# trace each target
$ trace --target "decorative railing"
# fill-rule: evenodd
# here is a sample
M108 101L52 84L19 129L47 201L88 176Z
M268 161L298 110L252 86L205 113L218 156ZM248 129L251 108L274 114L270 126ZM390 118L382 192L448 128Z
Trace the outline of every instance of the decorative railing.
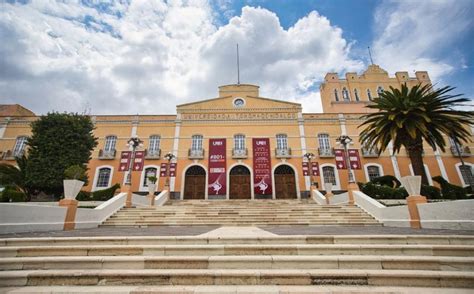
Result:
M106 150L100 149L99 152L99 156L98 154L99 159L108 160L114 159L116 155L116 151L115 149L111 150Z
M21 157L26 153L25 150L21 150L16 152L11 151L13 150L8 150L2 153L1 159L2 158L4 160L15 160L16 157Z
M455 146L451 146L450 148L452 155L456 157L460 156L463 157L467 157L471 156L471 152L469 146L458 146L459 152Z
M275 157L278 158L290 158L291 156L291 148L276 148L275 151Z
M145 158L148 159L159 159L161 156L161 149L153 150L146 149L145 152Z
M189 149L188 154L188 158L191 159L203 159L204 157L204 149Z
M377 158L375 157L379 157L379 149L376 147L363 147L361 148L362 156L367 158L372 157Z
M335 157L334 148L318 148L319 157Z
M237 159L244 159L248 157L248 150L247 148L243 148L239 149L233 148L232 151L232 158Z

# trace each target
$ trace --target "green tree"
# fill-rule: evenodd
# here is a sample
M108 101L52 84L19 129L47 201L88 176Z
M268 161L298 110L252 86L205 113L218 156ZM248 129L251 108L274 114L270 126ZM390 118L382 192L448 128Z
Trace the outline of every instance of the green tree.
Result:
M17 157L16 160L17 166L12 165L4 163L0 164L0 185L7 187L11 187L18 191L20 191L27 195L28 202L31 199L32 189L27 183L26 178L27 159L24 154L22 157Z
M435 150L439 147L444 153L446 144L443 135L450 136L466 142L470 140L470 133L467 128L474 118L474 112L458 110L471 99L465 98L460 98L461 94L455 95L448 94L455 88L448 86L436 89L431 85L417 85L410 89L404 84L399 90L391 87L389 91L385 91L372 101L375 102L367 107L379 111L362 116L365 121L359 126L364 128L360 134L360 141L369 146L379 146L379 152L383 152L392 141L394 153L398 153L403 145L407 150L415 175L422 175L422 184L429 185L423 163L423 142L425 142Z
M67 168L74 165L85 166L91 158L91 152L97 145L97 139L93 134L94 125L88 116L75 114L59 113L53 113L49 113L31 124L32 134L28 140L29 152L28 162L26 172L27 183L49 194L53 194L57 197L62 194L63 186L64 173Z

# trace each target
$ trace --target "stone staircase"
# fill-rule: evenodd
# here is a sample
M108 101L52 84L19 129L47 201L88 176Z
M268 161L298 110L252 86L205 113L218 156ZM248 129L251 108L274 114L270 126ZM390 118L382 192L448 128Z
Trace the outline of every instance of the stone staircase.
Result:
M299 236L231 237L190 236L170 237L106 237L32 238L0 239L0 288L0 292L29 293L77 292L88 293L129 293L133 291L163 293L237 293L236 285L257 285L260 292L247 288L246 293L327 293L338 287L350 285L353 293L369 293L373 287L400 287L390 291L376 293L406 293L409 287L431 287L446 288L441 292L427 289L425 293L453 293L448 291L456 289L456 293L472 293L474 286L474 236L373 235L369 236ZM200 291L202 285L207 285L206 291Z
M253 226L258 225L262 226L269 225L305 225L382 226L375 219L356 206L340 205L334 205L320 206L313 201L303 200L211 200L207 201L201 200L194 200L178 201L174 200L161 207L145 207L125 208L119 211L105 222L101 227L118 227L126 226L131 227L166 226L172 225L177 226L208 225Z

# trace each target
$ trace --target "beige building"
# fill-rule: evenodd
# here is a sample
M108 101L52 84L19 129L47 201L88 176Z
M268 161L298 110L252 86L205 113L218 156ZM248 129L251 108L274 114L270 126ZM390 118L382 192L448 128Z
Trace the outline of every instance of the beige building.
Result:
M220 86L218 97L177 106L177 113L172 115L111 115L91 116L96 126L95 134L100 140L89 164L89 185L85 188L92 191L106 188L116 183L124 184L126 172L120 170L121 153L128 150L127 142L132 136L137 136L144 141L145 156L142 171L132 171L132 191L148 192L148 175L158 176L157 191L165 189L169 174L169 186L175 197L183 199L204 199L221 198L225 199L292 198L304 197L310 189L311 180L324 190L324 183L332 183L334 190L345 189L348 181L348 169L338 169L337 153L343 148L335 141L342 133L354 139L349 148L360 155L354 172L356 181L365 182L380 175L393 175L399 178L413 173L405 150L394 156L389 150L379 156L377 150L369 150L358 142L359 126L362 122L360 116L369 110L364 107L381 91L406 83L411 86L421 83L431 83L427 72L416 72L414 77L410 77L407 72L397 72L393 78L377 65L371 65L363 74L347 73L344 80L335 73L328 73L321 87L323 113L303 113L301 104L260 97L258 86L241 84ZM461 146L461 155L469 170L462 170L460 160L453 145L446 153L435 152L425 146L424 163L429 178L440 175L457 185L467 185L474 165L470 146ZM25 152L25 139L30 133L29 123L37 117L17 110L16 115L2 112L0 119L0 147L2 160L13 163L14 156ZM174 154L172 172L164 155L169 153ZM314 171L310 168L304 155L309 153L315 154L311 161Z

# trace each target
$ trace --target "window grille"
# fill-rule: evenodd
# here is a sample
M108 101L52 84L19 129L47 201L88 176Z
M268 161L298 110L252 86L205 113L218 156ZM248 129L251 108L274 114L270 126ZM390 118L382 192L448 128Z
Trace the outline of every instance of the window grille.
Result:
M148 187L148 183L149 181L148 177L154 176L155 178L157 175L157 169L152 167L151 168L147 168L145 171L145 174L143 184L144 187Z
M151 153L155 153L159 151L160 147L160 136L156 135L151 135L149 139L149 146L148 151Z
M116 136L107 136L106 139L105 144L105 148L103 149L107 152L111 152L115 150L115 149L117 138Z
M287 136L286 134L278 134L276 135L277 143L277 149L281 149L280 150L284 149L288 149L288 145Z
M330 183L333 185L337 185L335 174L335 170L334 167L328 166L326 166L322 168L324 183Z
M377 166L372 165L367 167L367 171L369 179L369 181L372 181L373 179L381 176L380 170L381 169Z
M330 142L329 139L329 134L322 133L324 134L318 134L318 138L320 149L325 150L330 150L331 148Z
M111 169L109 168L101 168L100 170L99 168L99 173L97 179L96 187L100 187L98 188L104 187L108 187L109 185L110 177L111 173Z
M203 136L201 135L193 135L192 138L192 143L191 150L202 150L203 138Z
M235 135L234 136L234 149L237 150L244 150L245 148L245 135L239 134Z

